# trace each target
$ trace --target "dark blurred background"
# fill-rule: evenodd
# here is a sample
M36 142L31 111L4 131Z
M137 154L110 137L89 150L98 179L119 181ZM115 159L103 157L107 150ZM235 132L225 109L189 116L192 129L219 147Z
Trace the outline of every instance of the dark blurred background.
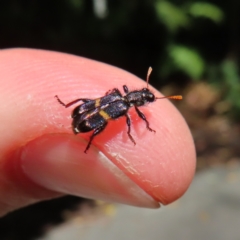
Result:
M220 0L197 1L193 0L140 0L125 1L95 0L90 1L84 0L61 0L57 1L37 0L10 0L6 1L2 0L0 7L0 48L21 47L47 49L75 54L105 62L123 68L143 78L149 65L154 68L152 83L159 87L173 82L182 86L188 81L195 81L204 80L213 83L220 88L224 87L223 95L228 99L234 108L240 109L238 72L240 32L240 2L233 0L226 1Z
M23 47L45 49L69 53L97 60L117 66L144 78L148 67L152 66L154 70L151 79L151 84L160 89L166 94L175 93L184 95L184 100L177 105L191 128L194 138L198 155L198 170L217 164L226 164L233 161L239 161L240 152L239 148L240 90L239 71L240 43L240 1L232 0L207 0L203 1L189 0L102 0L60 0L56 1L44 0L1 0L0 5L0 48ZM62 200L57 200L39 204L15 212L0 220L0 239L34 239L37 234L41 234L48 225L64 220L60 213L67 209L71 209L81 201L86 204L86 200L69 197ZM23 218L31 223L29 228L19 222ZM87 201L92 207L94 202ZM54 209L50 215L48 209Z

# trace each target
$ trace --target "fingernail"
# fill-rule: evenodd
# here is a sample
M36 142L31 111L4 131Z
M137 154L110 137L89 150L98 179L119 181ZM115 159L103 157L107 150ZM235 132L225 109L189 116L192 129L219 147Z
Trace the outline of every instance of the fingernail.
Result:
M157 202L130 179L100 151L92 145L87 154L83 153L86 146L86 141L77 136L73 136L65 134L55 134L53 135L46 135L32 141L22 148L20 154L21 164L23 171L32 181L45 188L59 192L93 199L99 199L112 202L115 202L142 207L155 208L159 207L159 203Z

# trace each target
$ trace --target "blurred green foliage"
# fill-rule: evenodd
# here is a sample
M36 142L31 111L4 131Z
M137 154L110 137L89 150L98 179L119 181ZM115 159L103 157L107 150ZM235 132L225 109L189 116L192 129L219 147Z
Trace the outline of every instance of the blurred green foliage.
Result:
M235 62L231 60L227 60L222 63L223 79L224 83L226 83L226 93L227 98L231 103L233 108L232 109L235 116L235 117L240 118L240 90L239 77L239 73L238 68Z
M215 5L205 2L194 2L196 3L192 3L189 7L189 13L194 17L201 17L210 19L215 22L217 23L221 23L222 22L224 18L224 14L222 10L218 7Z
M191 21L188 14L184 11L182 7L177 7L179 6L175 5L169 1L165 1L159 0L155 3L155 7L157 15L159 19L166 27L169 32L173 34L177 32L181 27L188 27Z
M166 77L166 73L170 73L176 69L180 70L186 74L193 79L200 79L203 75L206 66L205 61L196 49L191 48L190 46L185 45L180 46L173 43L177 40L176 33L183 28L187 28L190 32L194 25L194 18L202 17L210 20L216 23L220 23L224 18L224 14L220 8L212 4L205 2L195 2L187 1L183 4L178 6L174 4L170 1L162 0L157 0L155 4L156 13L159 19L165 26L167 30L170 40L167 44L168 54L168 58L172 63L167 63L168 66L163 66L168 70L166 71L162 70Z
M168 47L168 59L162 67L161 75L166 77L166 76L170 74L176 70L182 71L193 79L199 79L202 75L205 69L205 62L198 52L194 49L191 49L190 47L173 44Z
M219 89L223 86L223 94L231 103L235 112L240 112L240 104L238 98L240 94L239 85L239 64L240 50L239 46L240 38L240 1L232 0L197 0L143 0L139 1L115 0L61 0L57 1L39 0L2 0L0 11L0 47L29 47L47 49L72 53L112 64L130 71L142 77L150 64L154 69L151 82L157 87L172 81L178 84L183 84L190 80L197 80L206 79L210 82L214 82Z
M166 52L166 60L161 69L161 76L166 77L176 71L180 71L184 73L193 80L200 80L205 76L209 82L214 82L215 86L221 91L223 95L230 103L232 105L231 112L236 119L240 119L240 77L238 67L239 55L234 54L235 60L226 57L215 62L215 67L213 72L212 64L206 57L205 59L197 48L193 49L191 45L179 45L179 39L177 35L180 31L191 32L196 25L196 22L194 18L204 18L218 25L225 24L223 23L226 13L222 9L215 4L208 2L186 1L181 4L177 3L177 1L155 0L155 9L159 20L165 25L167 32L169 41L166 44L167 51ZM199 50L202 46L198 46ZM229 17L236 17L227 15ZM240 21L236 22L240 24Z

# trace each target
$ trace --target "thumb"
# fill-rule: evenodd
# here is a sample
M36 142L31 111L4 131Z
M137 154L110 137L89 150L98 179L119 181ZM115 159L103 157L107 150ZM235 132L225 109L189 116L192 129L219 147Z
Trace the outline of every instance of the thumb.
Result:
M1 122L0 129L1 134L0 143L1 156L0 161L0 193L1 197L0 212L2 214L15 209L38 201L55 197L65 193L92 198L96 198L145 207L158 207L160 202L166 204L175 200L185 192L193 177L195 168L195 152L191 135L182 117L168 101L157 102L149 106L144 113L148 117L152 127L157 131L155 135L146 131L144 123L140 121L135 112L131 110L130 113L133 124L132 134L134 138L139 140L134 148L126 133L126 124L124 118L108 124L107 130L98 136L89 150L88 154L83 154L89 135L81 134L75 136L69 128L71 121L69 117L71 110L63 108L53 97L58 94L65 103L80 97L93 99L102 96L107 90L127 84L135 88L144 86L139 79L119 69L97 62L65 54L37 50L17 49L0 51L1 95L0 118Z

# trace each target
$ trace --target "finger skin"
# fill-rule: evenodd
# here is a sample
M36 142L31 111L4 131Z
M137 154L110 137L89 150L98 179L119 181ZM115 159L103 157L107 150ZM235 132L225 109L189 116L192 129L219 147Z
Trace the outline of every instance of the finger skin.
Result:
M102 96L110 89L118 87L122 93L122 85L126 84L130 90L146 87L145 82L141 81L136 77L120 69L94 61L83 58L65 54L47 51L24 49L13 49L11 50L1 50L0 55L0 70L1 76L0 83L1 87L0 92L1 103L0 108L1 131L0 148L1 152L0 163L1 170L0 189L2 208L7 211L44 199L55 197L60 194L43 188L31 182L22 172L17 162L11 162L11 154L20 147L45 134L54 133L68 133L72 135L70 114L73 108L66 109L55 100L54 96L58 95L63 102L67 103L77 98L97 98ZM127 135L127 128L125 118L109 122L106 130L94 139L93 144L100 150L129 177L149 194L158 201L166 204L173 201L182 195L188 187L193 177L195 169L195 150L191 135L184 120L172 104L167 100L160 100L141 108L150 123L150 127L156 130L156 134L146 130L145 124L137 115L133 109L129 111L132 123L132 135L137 143L135 147ZM78 137L89 138L89 134L79 134ZM153 90L157 96L162 96L157 91Z

